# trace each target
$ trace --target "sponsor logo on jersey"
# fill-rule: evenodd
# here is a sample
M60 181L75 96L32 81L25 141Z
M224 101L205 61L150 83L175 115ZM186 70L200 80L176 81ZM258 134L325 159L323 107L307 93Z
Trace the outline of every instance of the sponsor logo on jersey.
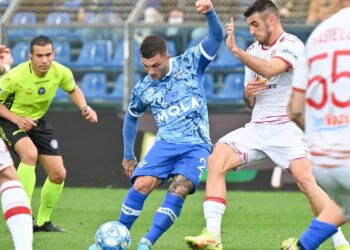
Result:
M313 129L316 130L328 130L341 129L350 126L350 116L349 114L345 114L337 115L327 113L322 117L318 117L314 116L313 119Z
M50 145L53 149L57 149L58 147L58 141L56 139L52 139L50 143Z
M43 87L40 87L38 90L38 94L41 95L43 95L46 91L47 90Z
M30 88L26 90L26 95L32 95L34 92L34 90Z
M294 59L298 59L298 58L293 52L288 49L287 50L286 48L282 50L282 53L288 54L292 56L293 56Z
M34 84L42 84L46 83L50 81L49 79L45 79L47 80L43 80L35 82Z
M175 117L188 111L192 109L192 110L196 109L201 106L200 105L198 101L193 97L192 96L191 102L189 106L187 106L182 102L179 103L179 105L175 105L171 106L165 110L162 110L158 115L157 113L157 118L158 122L166 122L169 118L170 117Z

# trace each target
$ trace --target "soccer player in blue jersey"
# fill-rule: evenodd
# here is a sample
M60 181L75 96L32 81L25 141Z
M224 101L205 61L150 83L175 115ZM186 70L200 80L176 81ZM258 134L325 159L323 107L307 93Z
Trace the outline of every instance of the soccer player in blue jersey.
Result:
M148 75L134 86L128 110L125 117L123 130L124 144L124 159L122 165L127 176L131 178L132 185L122 205L119 221L130 229L142 211L144 203L149 194L158 186L172 178L167 194L162 204L157 210L150 231L140 240L137 250L146 250L151 248L163 233L171 227L180 214L187 195L194 193L207 166L207 158L211 151L211 143L209 135L209 126L207 106L203 83L203 75L204 71L217 52L224 38L224 30L210 0L201 0L196 2L197 11L205 15L208 22L209 34L201 43L185 51L182 55L173 58L169 55L166 42L161 36L153 35L146 37L141 44L141 60ZM138 119L150 107L159 128L155 144L142 161L138 165L133 150L137 132Z

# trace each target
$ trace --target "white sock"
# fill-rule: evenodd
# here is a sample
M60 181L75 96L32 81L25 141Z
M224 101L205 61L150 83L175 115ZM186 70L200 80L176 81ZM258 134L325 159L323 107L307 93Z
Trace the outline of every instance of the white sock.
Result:
M336 232L336 233L332 235L332 239L335 247L342 245L349 245L349 243L346 239L340 227L338 227L338 232Z
M226 204L221 202L211 200L207 200L203 203L204 215L204 216L206 220L206 228L213 233L220 239L221 239L221 223L224 212L225 212Z
M11 180L13 181L8 181L2 184L0 189L3 213L4 213L6 222L11 233L14 244L16 250L32 250L33 236L33 232L32 215L30 206L28 198L20 182L16 180Z

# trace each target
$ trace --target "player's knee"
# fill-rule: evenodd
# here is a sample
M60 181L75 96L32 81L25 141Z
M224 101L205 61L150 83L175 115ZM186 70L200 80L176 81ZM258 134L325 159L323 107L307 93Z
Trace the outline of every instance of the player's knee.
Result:
M303 171L305 172L300 172L296 177L295 175L295 179L297 183L297 184L301 191L305 193L309 193L309 190L311 190L313 186L317 185L315 180L313 176L311 171Z
M225 165L225 160L221 157L217 156L219 155L213 155L213 154L208 157L208 174L214 174L216 175L225 174L226 170L227 172Z
M192 185L170 185L168 191L173 194L180 197L185 198L186 198L189 193L193 190L194 186Z
M66 171L64 168L59 171L55 171L54 173L50 175L50 180L54 183L59 184L63 183L66 177Z
M35 165L37 163L38 153L37 148L35 147L29 147L23 152L17 152L19 155L21 159L21 161L27 164L31 165Z
M155 188L157 184L157 180L155 177L147 176L141 176L137 178L133 186L135 190L144 194L149 194Z

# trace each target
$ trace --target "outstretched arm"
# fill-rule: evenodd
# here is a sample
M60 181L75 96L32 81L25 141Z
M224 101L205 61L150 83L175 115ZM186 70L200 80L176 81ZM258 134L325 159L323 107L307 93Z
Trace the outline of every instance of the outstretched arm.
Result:
M201 0L196 2L197 11L203 14L207 17L208 25L208 35L202 42L202 46L205 52L210 56L215 56L215 55L221 44L224 38L224 28L216 13L210 0Z
M81 111L84 118L92 123L97 123L98 120L96 112L89 106L87 104L84 95L82 91L79 87L80 86L76 85L73 91L69 92L70 97L73 102Z
M253 71L267 79L270 79L275 76L290 69L290 65L286 62L279 58L273 58L270 60L266 60L252 55L237 46L235 38L235 32L234 34L235 28L233 19L232 17L230 22L226 24L226 30L228 35L226 39L226 45L229 51L241 61L245 65Z
M127 111L124 120L123 129L124 151L124 157L122 165L123 165L124 171L126 175L130 178L137 164L137 160L134 153L134 147L136 139L137 134L138 122L138 118L133 116L128 112Z

